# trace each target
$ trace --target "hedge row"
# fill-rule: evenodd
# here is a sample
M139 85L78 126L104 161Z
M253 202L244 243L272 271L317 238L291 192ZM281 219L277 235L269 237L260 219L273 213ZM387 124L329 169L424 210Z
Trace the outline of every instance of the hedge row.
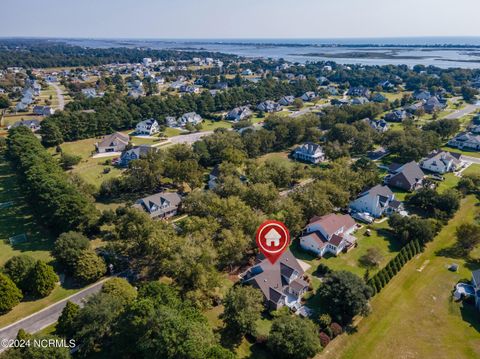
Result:
M93 201L90 196L80 192L78 187L70 180L68 176L61 168L58 162L50 155L37 138L27 127L21 126L10 130L7 142L8 146L8 156L17 172L31 208L37 215L42 223L51 228L54 233L60 233L72 230L86 231L96 224L98 216L98 212L94 206Z
M423 247L421 243L417 240L412 240L400 250L400 252L383 268L367 281L367 284L372 288L373 292L372 296L381 291L386 284L397 274L406 263L416 255L423 251Z

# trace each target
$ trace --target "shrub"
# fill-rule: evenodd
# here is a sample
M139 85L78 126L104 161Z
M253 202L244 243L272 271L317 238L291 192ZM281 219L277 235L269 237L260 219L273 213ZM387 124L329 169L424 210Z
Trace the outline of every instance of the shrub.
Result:
M330 337L324 332L320 332L319 335L319 337L322 348L325 348L330 342Z
M337 336L342 334L343 333L343 329L341 325L337 323L334 322L330 324L330 328L332 332L333 336L333 337L337 337Z

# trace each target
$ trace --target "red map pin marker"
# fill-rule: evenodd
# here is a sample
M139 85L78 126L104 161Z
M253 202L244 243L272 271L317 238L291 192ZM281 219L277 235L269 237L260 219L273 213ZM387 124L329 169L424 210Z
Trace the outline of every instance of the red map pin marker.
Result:
M273 265L288 247L290 243L290 235L286 226L281 222L273 220L269 220L262 223L257 230L256 235L256 242L259 249Z

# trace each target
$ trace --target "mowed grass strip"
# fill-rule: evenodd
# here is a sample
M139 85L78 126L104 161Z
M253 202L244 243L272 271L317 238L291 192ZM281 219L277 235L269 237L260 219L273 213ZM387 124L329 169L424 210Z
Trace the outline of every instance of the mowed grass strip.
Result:
M345 335L332 342L317 358L460 358L480 358L480 321L472 306L453 302L451 296L454 285L461 279L470 279L472 270L479 267L478 261L468 262L462 259L455 259L441 256L439 251L451 247L455 242L455 231L459 224L473 221L480 211L477 198L470 196L462 201L462 206L453 219L445 226L432 243L428 244L424 253L411 260L372 301L372 314L361 320L355 333L350 335ZM448 271L447 266L452 263L459 263L459 271L455 273Z

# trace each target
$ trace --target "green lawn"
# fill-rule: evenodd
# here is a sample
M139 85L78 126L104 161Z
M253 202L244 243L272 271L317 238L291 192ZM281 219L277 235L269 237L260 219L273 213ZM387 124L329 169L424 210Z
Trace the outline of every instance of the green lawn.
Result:
M462 172L463 175L474 174L480 174L480 165L478 164L472 164Z
M290 151L284 151L280 152L272 152L262 156L257 159L257 163L261 164L265 163L267 160L287 165L288 167L292 167L296 164L295 163L294 161L288 158Z
M105 166L105 162L109 159L116 157L116 156L97 158L92 158L91 156L95 149L95 143L99 141L98 137L70 142L66 142L61 145L63 152L76 155L82 158L79 164L73 168L72 173L76 173L86 182L93 185L97 188L99 188L102 182L107 179L119 176L123 170L113 166ZM111 172L105 173L103 172L105 168L109 168ZM51 149L51 153L57 158L58 158L53 149Z
M204 120L202 123L202 127L201 131L207 131L214 130L218 128L232 128L232 123L227 121L218 121Z
M382 254L383 258L378 268L380 268L386 265L390 259L394 257L401 247L401 246L391 235L388 231L389 227L387 221L380 223L376 223L369 225L365 225L353 234L357 239L358 246L345 253L340 253L337 257L333 256L326 257L319 259L299 247L298 241L295 241L291 248L296 257L312 265L308 272L314 273L319 263L323 263L333 270L347 270L356 274L362 277L367 269L360 266L358 261L360 257L366 253L367 249L372 248L378 248ZM365 234L369 227L371 230L371 237ZM320 283L314 280L314 285ZM369 270L373 274L376 270Z
M455 229L459 224L471 221L480 211L477 198L470 196L462 201L461 208L453 219L442 230L432 243L428 245L424 253L411 260L372 301L372 314L361 320L353 334L341 336L332 342L317 358L452 358L480 358L480 320L471 305L456 303L451 300L451 293L455 284L461 279L470 278L472 270L480 266L478 260L465 261L465 259L449 258L447 254L440 255L442 249L450 248L455 242ZM452 263L460 264L459 271L455 273L447 270L447 266Z
M82 161L71 171L77 174L86 182L93 185L97 188L99 188L102 182L110 178L118 177L122 172L124 170L114 166L105 165L105 161L115 157L103 158L90 158ZM104 171L107 167L110 171L108 173L104 173Z
M39 259L47 261L51 259L49 251L51 249L54 238L38 223L32 214L28 204L26 203L21 190L18 185L16 175L11 169L8 162L2 156L0 162L0 203L13 201L12 207L0 209L0 266L4 264L11 256L22 254L27 254ZM23 233L27 234L28 242L12 246L8 241L9 238Z

